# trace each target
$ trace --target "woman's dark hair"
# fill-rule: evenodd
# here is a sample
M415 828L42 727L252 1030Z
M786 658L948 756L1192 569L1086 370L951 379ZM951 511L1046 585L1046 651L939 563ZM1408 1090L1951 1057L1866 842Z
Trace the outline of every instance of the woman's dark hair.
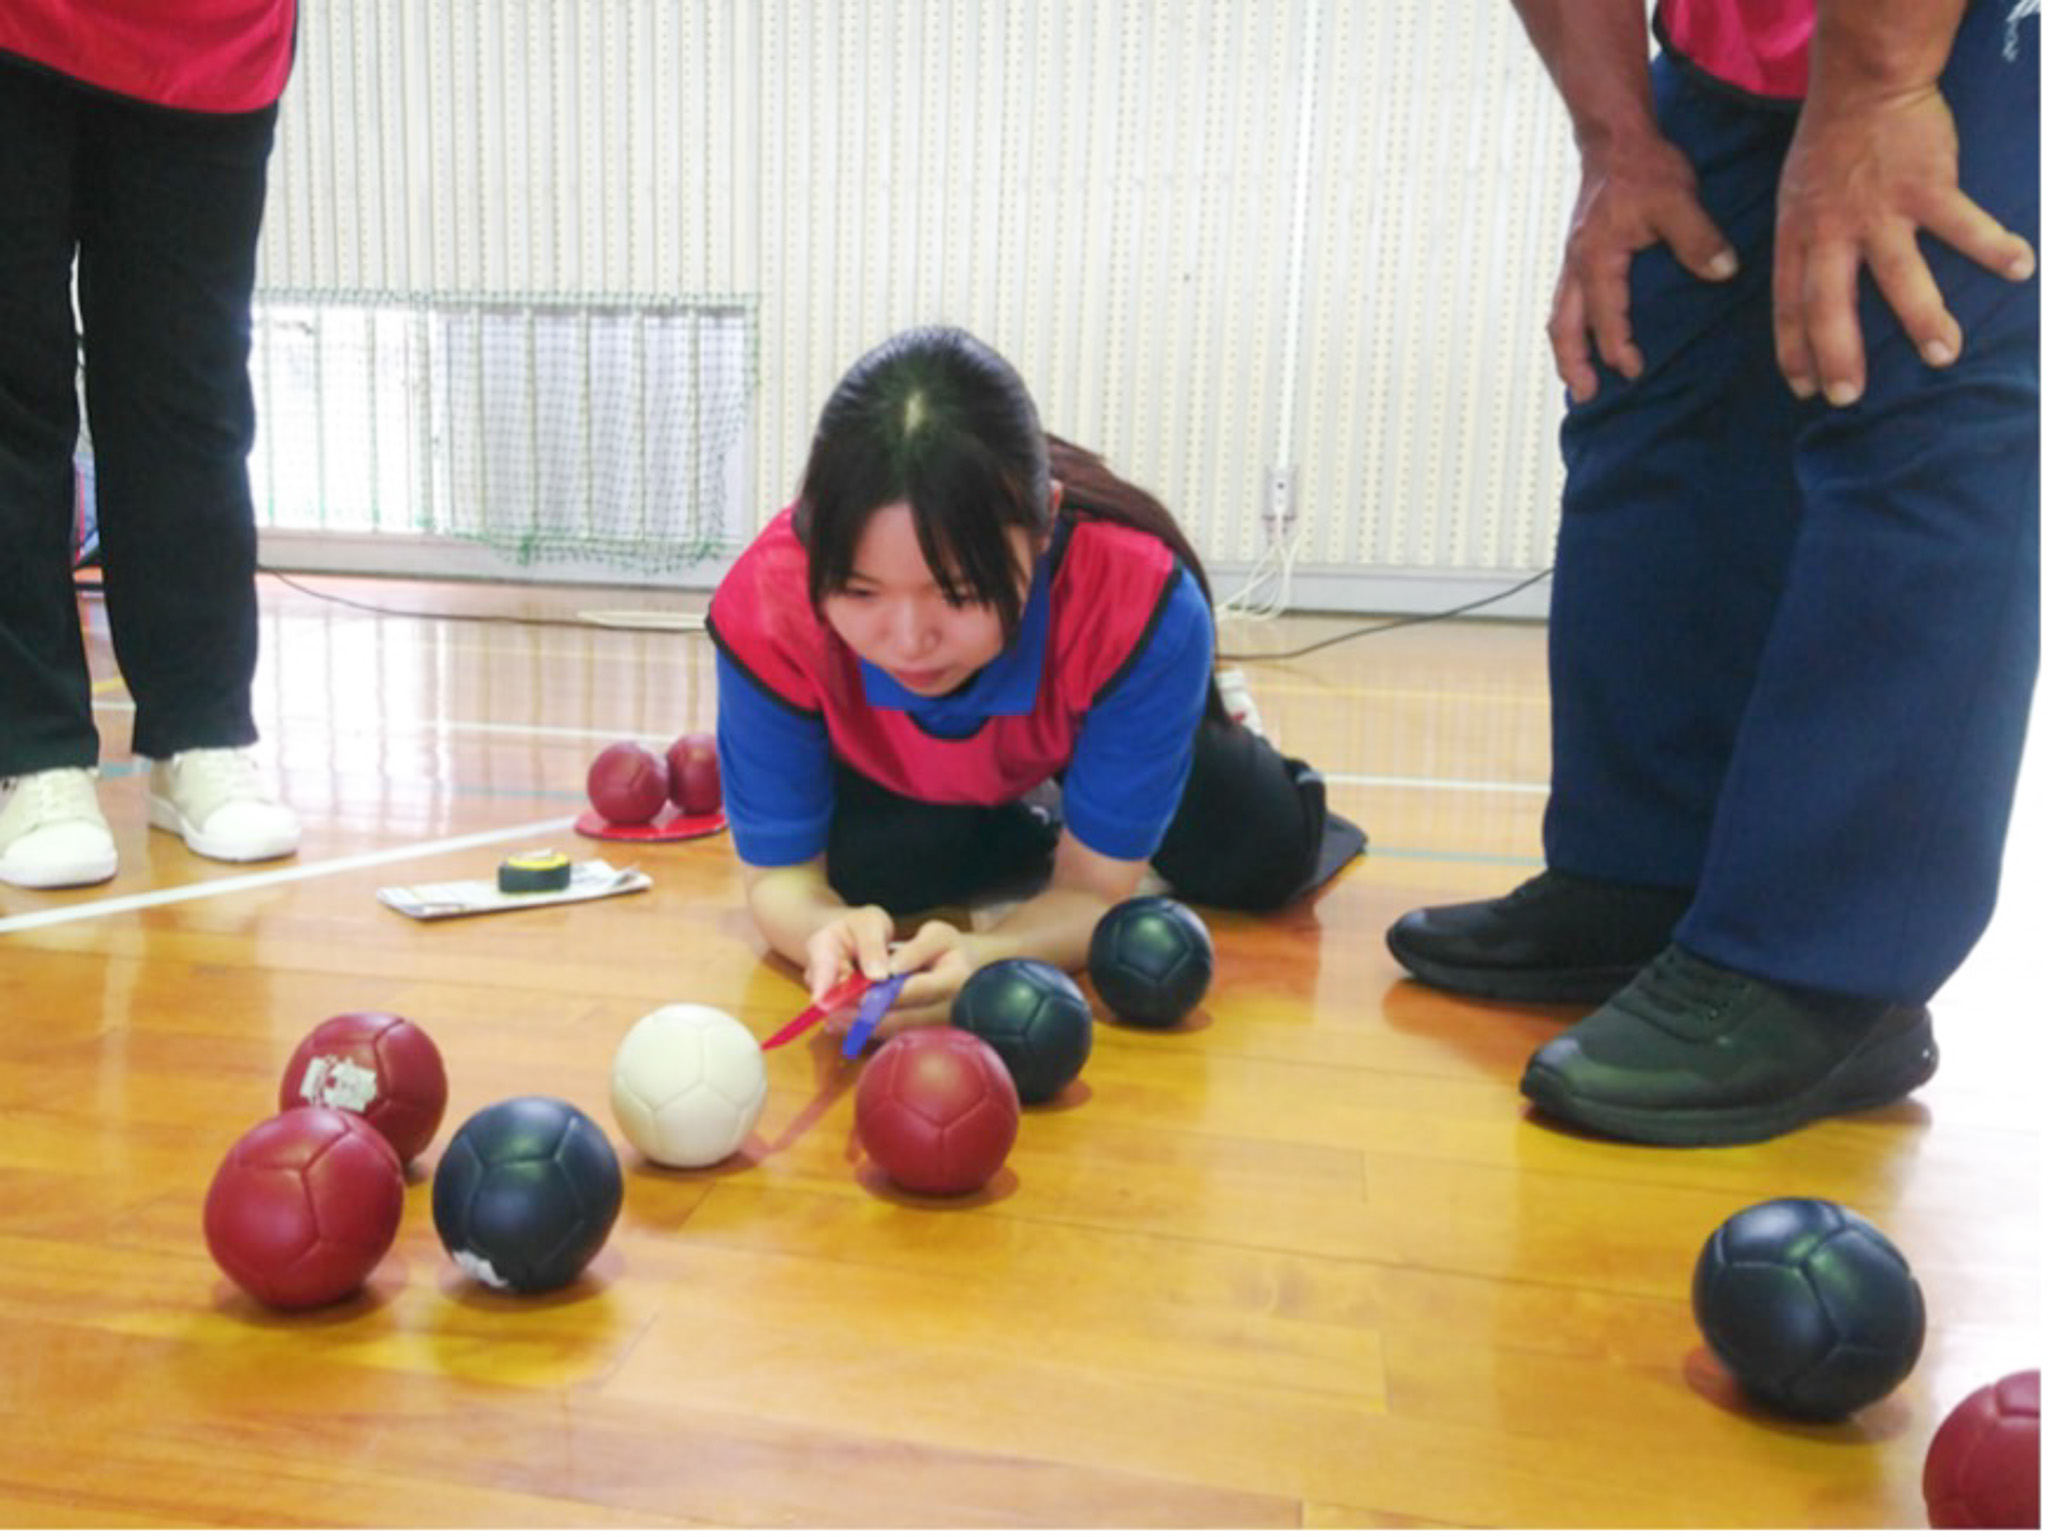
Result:
M1006 637L1014 635L1022 614L1022 582L1006 531L1020 527L1035 541L1051 533L1053 480L1063 485L1062 515L1100 518L1151 533L1169 545L1208 595L1207 577L1184 533L1160 501L1112 473L1098 455L1045 434L1030 396L1016 370L987 345L960 329L930 326L895 335L858 360L828 397L817 426L798 495L795 526L809 556L809 597L815 609L850 580L856 547L872 512L897 502L908 502L921 553L958 602L985 602L997 611Z

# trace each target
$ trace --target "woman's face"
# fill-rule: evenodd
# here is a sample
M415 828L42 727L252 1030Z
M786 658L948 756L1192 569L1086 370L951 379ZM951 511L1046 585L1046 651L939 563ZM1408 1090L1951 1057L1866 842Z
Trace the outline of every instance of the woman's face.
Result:
M1000 615L986 602L953 602L923 556L908 501L883 505L871 515L855 549L853 568L844 587L823 599L824 620L861 659L885 671L910 693L935 699L959 687L1002 652L1004 643ZM1021 589L1028 586L1034 548L1025 530L1013 528L1006 531L1017 557Z

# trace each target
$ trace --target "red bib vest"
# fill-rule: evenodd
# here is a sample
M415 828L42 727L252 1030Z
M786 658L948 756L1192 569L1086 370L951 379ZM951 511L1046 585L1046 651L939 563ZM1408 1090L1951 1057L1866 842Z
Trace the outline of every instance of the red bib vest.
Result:
M0 5L0 52L12 53L86 84L155 105L208 113L241 113L269 106L282 94L292 63L297 0L5 0Z
M1016 799L1069 764L1084 713L1139 652L1178 567L1173 552L1153 536L1103 521L1073 522L1052 576L1048 633L1036 697L1027 714L989 716L964 739L930 735L904 710L876 707L867 701L856 655L813 612L807 594L807 557L785 508L739 558L714 595L707 622L719 647L762 687L795 710L823 716L834 753L853 769L896 793L933 803L994 805Z

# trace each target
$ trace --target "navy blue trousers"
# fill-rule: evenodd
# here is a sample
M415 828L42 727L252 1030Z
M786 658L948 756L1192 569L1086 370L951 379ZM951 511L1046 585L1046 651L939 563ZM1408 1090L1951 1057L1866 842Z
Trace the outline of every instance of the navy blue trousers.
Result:
M1965 958L1992 914L2039 653L2039 282L2014 285L1925 237L1922 245L1965 338L1962 359L1946 371L1927 368L1866 276L1861 315L1870 368L1864 400L1846 410L1794 399L1775 368L1769 314L1776 181L1793 128L1791 116L1729 98L1659 58L1653 80L1663 130L1695 163L1705 204L1741 254L1742 274L1725 286L1696 281L1662 250L1640 254L1632 267L1632 318L1647 370L1633 384L1607 372L1593 401L1569 409L1561 435L1567 477L1552 605L1553 784L1544 827L1548 864L1575 875L1692 890L1676 939L1710 961L1782 983L1923 1002ZM1960 131L1962 186L2005 225L2038 244L2039 20L2011 21L2011 0L1979 0L1966 16L1943 83Z
M136 704L133 749L156 758L191 747L241 746L257 739L249 702L257 652L256 543L246 463L255 431L248 365L256 254L276 108L226 117L164 111L86 89L52 74L0 57L0 776L95 763L100 755L70 564L80 328L73 322L73 264L84 349L86 406L94 443L105 601L119 665Z

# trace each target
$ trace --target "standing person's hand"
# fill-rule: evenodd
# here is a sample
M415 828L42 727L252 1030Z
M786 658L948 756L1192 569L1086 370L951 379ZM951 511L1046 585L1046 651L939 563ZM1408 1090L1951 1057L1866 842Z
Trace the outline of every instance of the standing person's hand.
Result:
M1935 84L1903 90L1814 97L1802 113L1780 180L1773 282L1774 332L1778 364L1793 392L1805 399L1819 390L1837 407L1857 401L1866 385L1866 354L1857 312L1858 277L1865 266L1927 365L1945 368L1959 357L1965 340L1926 262L1917 238L1923 230L1990 270L2017 282L2033 276L2035 253L2023 238L2008 231L1959 187L1957 137L1952 112Z
M1665 244L1685 267L1703 280L1722 281L1737 271L1737 255L1700 202L1694 170L1681 152L1660 136L1647 134L1582 152L1581 180L1547 328L1558 373L1575 401L1589 401L1599 388L1593 354L1627 379L1639 377L1644 365L1629 324L1629 272L1637 252Z

